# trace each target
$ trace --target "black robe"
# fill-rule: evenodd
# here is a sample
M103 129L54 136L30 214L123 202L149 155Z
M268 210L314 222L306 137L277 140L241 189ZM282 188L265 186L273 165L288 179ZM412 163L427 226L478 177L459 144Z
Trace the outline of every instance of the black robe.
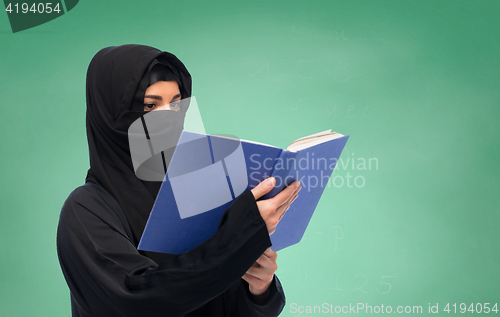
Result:
M257 304L248 289L248 284L240 278L255 261L271 244L265 223L261 217L251 191L244 192L225 212L215 235L194 249L179 255L171 255L160 265L137 251L132 233L122 209L114 198L99 185L89 182L72 192L62 208L57 236L57 249L60 263L71 293L72 317L105 316L269 316L278 316L285 304L285 297L280 283L276 275L271 285L268 301L262 305Z

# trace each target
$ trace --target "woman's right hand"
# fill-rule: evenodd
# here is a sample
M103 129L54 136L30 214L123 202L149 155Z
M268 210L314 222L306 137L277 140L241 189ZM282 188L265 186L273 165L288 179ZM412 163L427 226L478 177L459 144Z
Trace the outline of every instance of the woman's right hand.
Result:
M257 205L260 213L267 226L270 235L274 232L277 225L288 209L291 203L296 199L301 188L299 181L295 181L274 197L267 200L257 201ZM275 186L276 180L273 176L263 181L251 190L256 200L271 191L271 189Z

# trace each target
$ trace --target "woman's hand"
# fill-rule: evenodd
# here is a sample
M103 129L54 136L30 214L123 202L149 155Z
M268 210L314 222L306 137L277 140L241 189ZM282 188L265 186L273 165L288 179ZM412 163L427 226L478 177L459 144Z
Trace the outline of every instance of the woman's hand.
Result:
M248 282L250 291L253 295L258 296L262 295L266 298L262 298L263 302L267 301L266 290L268 291L273 279L275 271L277 270L277 263L276 265L277 253L269 247L250 268L243 276L242 279Z
M257 202L258 209L267 227L270 234L274 232L277 225L288 209L290 205L298 196L298 192L301 188L300 183L295 181L277 195L275 197ZM251 191L257 201L258 199L270 191L274 187L276 180L273 176L263 181L253 189Z
M263 303L267 300L267 296L269 288L273 280L274 274L277 269L276 258L277 260L277 253L269 247L257 260L242 277L249 285L249 291L256 296L256 300ZM298 196L298 192L301 188L300 183L295 181L273 198L257 201L257 205L262 218L265 222L270 235L275 231L277 225L288 209L290 205ZM274 177L269 177L251 190L256 200L269 192L275 185L276 181Z

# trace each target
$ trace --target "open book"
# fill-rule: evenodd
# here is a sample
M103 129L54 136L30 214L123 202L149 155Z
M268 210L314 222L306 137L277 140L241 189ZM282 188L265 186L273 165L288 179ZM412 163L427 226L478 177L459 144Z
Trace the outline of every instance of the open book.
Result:
M276 251L297 243L301 240L325 187L330 186L329 179L344 147L349 137L328 130L295 140L286 150L277 147L256 142L241 140L228 136L199 134L187 131L182 132L138 247L143 250L177 254L190 250L213 235L225 210L241 193L254 187L271 175L276 178L276 186L261 199L272 198L284 188L296 180L301 181L302 189L298 196L276 228L275 232L271 235L272 248Z

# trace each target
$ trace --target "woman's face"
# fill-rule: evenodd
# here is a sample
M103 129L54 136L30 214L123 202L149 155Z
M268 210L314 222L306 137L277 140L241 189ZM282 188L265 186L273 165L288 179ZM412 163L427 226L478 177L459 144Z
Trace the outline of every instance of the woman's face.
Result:
M181 96L179 88L177 81L158 81L148 87L145 93L144 100L144 111L167 110L180 111L180 104Z

